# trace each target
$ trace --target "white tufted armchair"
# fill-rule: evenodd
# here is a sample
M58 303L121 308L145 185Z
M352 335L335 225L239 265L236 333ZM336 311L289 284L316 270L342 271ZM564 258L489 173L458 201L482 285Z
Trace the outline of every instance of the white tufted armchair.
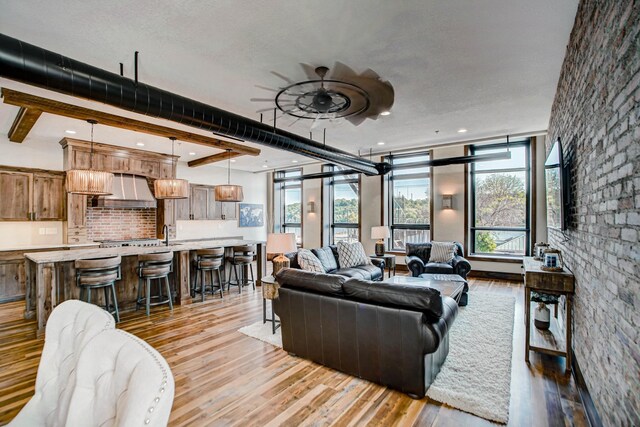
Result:
M50 426L64 426L70 399L74 389L77 363L81 352L91 339L106 330L113 330L115 326L113 316L96 306L76 300L70 300L62 303L55 308L48 320L46 327L45 343L37 373L34 395L9 425L13 427Z
M76 383L69 407L66 426L110 426L125 427L166 426L169 418L174 396L174 380L168 364L160 354L144 341L124 331L116 329L103 332L93 339L83 351L78 362Z

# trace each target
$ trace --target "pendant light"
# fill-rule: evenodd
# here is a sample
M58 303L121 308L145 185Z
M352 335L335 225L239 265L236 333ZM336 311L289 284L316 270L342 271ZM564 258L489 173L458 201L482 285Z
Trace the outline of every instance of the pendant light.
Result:
M94 126L98 121L90 119L86 121L91 124L91 144L89 169L73 169L66 172L66 190L68 193L95 196L112 194L113 174L109 172L103 171L93 170L93 134Z
M187 180L175 178L176 174L176 160L173 158L174 154L175 137L168 138L172 141L172 179L157 179L154 183L155 197L158 199L183 199L189 197L189 184Z
M215 197L216 201L233 202L243 202L243 190L242 186L230 184L230 168L231 150L227 148L228 158L228 181L227 185L219 185L215 187Z

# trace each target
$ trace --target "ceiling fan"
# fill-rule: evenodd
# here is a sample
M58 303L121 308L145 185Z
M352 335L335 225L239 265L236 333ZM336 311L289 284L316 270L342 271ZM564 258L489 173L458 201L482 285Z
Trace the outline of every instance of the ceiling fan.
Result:
M289 116L294 119L290 126L303 119L313 120L312 129L321 124L332 123L339 123L345 120L357 126L368 118L375 120L380 115L391 110L394 99L394 91L392 85L387 81L383 81L376 73L371 70L358 74L344 64L336 63L329 76L329 68L324 66L315 67L305 64L301 64L309 80L296 82L278 73L272 73L287 82L286 86L276 89L267 88L262 86L256 87L277 92L275 98L251 98L255 102L270 102L275 106L258 110L259 113L277 108L285 116Z

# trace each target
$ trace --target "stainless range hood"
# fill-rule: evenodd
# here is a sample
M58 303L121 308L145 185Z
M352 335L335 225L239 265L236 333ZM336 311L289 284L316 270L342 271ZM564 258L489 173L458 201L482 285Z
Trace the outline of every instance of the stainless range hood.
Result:
M92 207L119 208L156 208L157 204L155 199L150 190L146 177L127 174L116 173L114 176L112 194L107 196L101 196L92 200Z

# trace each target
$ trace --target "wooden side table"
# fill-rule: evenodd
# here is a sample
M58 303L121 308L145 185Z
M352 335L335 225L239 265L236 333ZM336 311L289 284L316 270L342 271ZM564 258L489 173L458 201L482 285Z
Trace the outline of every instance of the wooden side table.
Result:
M525 359L528 364L530 350L553 355L563 356L566 360L566 372L571 372L572 299L574 292L574 275L566 269L560 272L545 271L541 269L542 262L535 260L531 257L524 257L523 261L525 288L525 328L526 332L525 353ZM555 312L555 317L550 317L551 324L548 331L538 331L536 326L531 334L532 323L531 316L531 291L561 296L566 296L566 308L565 334L563 338L559 333L557 314L557 308Z
M263 324L268 321L272 323L272 333L275 334L275 332L280 326L280 322L275 319L275 315L273 307L273 300L278 298L279 294L278 290L280 286L277 281L273 276L264 276L261 281L262 282L263 304ZM271 301L271 319L268 320L266 310L267 300Z
M391 273L393 268L393 276L395 276L396 272L396 255L390 254L385 254L380 256L373 254L368 256L372 259L377 259L384 260L388 271L389 277L389 278L393 277Z

